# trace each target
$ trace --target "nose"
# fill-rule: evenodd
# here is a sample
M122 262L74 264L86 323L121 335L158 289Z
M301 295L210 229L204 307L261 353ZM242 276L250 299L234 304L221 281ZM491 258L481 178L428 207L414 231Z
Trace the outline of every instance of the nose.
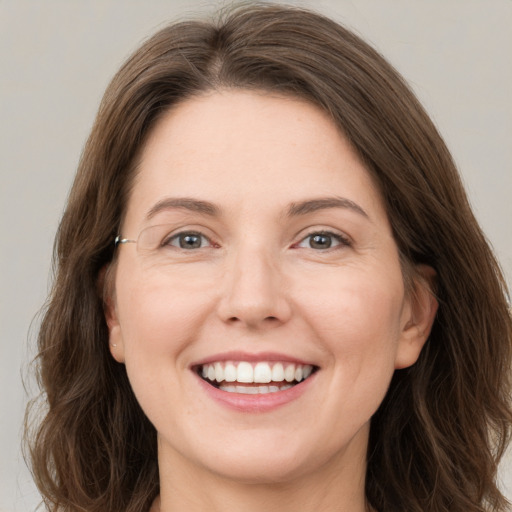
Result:
M222 321L232 324L237 324L252 330L263 329L284 324L291 318L291 305L286 292L286 288L278 259L265 251L253 248L245 251L238 251L231 259L225 270L224 285L220 291L221 295L218 305L218 313Z

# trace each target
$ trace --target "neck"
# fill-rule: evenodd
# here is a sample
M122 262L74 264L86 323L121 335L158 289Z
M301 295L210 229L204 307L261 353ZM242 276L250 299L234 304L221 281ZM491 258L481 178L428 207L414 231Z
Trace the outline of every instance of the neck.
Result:
M240 481L213 473L192 463L177 456L162 456L162 445L159 452L160 484L161 493L153 505L151 512L177 512L185 510L189 512L201 512L205 510L212 512L259 512L263 509L268 511L291 512L368 512L372 510L367 504L364 491L366 464L364 455L354 458L352 453L341 459L350 463L340 462L340 458L329 462L313 472L285 479L281 482L252 482ZM360 447L355 451L361 453Z

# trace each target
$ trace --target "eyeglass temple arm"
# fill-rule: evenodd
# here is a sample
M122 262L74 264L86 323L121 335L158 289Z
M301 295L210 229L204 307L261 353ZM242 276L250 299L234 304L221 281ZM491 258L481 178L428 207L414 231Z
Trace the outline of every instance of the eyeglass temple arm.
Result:
M131 243L136 243L136 240L134 240L123 238L120 235L116 236L116 237L114 242L116 247L118 244Z

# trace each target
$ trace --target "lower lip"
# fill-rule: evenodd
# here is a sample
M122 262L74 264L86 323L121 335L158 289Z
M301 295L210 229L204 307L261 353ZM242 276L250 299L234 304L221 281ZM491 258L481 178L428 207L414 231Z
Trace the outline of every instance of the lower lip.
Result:
M316 376L316 372L305 380L286 390L262 394L243 394L224 391L213 386L206 382L200 376L196 375L200 385L207 395L214 400L224 406L242 412L261 413L268 412L285 405L297 399L304 394Z

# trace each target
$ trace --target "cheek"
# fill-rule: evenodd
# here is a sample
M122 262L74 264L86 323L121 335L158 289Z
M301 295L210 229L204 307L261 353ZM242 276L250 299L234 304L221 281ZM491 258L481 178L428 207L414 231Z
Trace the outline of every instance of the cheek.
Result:
M301 297L303 314L310 328L314 330L330 355L344 364L353 363L357 368L366 362L381 363L392 367L400 334L401 317L404 297L401 273L394 279L378 272L374 273L367 272L347 271L330 276L330 279L316 280Z
M156 356L175 355L181 352L188 342L196 336L201 324L200 319L207 312L210 300L204 287L188 286L182 282L165 281L159 280L151 282L149 280L133 276L125 281L126 284L120 286L118 292L118 308L126 355L127 367L135 356L139 361Z
M133 390L141 406L153 423L166 422L170 425L175 423L174 417L163 418L162 397L176 404L181 403L182 394L187 384L183 382L187 347L197 338L201 323L201 317L205 311L207 300L206 296L194 290L173 286L168 280L165 285L161 282L151 283L147 280L133 275L123 280L119 279L117 289L119 318L122 331L126 370Z
M396 279L383 277L362 270L353 272L347 271L326 275L324 279L317 279L310 281L307 289L303 287L306 292L302 294L302 301L310 301L310 306L314 308L314 313L334 320L338 317L340 325L363 319L371 324L384 326L398 323L403 302L404 293L400 275Z

